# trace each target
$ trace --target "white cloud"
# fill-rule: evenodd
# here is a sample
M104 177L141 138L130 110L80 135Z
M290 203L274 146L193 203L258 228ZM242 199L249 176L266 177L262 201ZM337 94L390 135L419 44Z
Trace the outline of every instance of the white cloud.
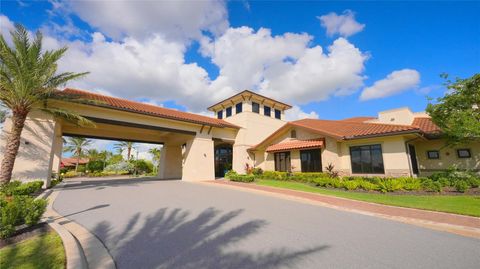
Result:
M338 15L337 13L333 12L329 13L329 14L317 17L320 21L322 26L326 28L328 36L332 36L336 34L346 37L350 36L363 30L366 25L358 23L355 19L355 14L350 10L345 10L342 15Z
M420 75L418 71L410 69L401 69L403 70L398 70L391 73L385 78L381 80L376 81L372 86L365 88L361 94L360 100L366 100L373 99L382 98L397 94L406 90L417 87L420 81Z
M212 41L202 40L202 54L210 58L220 69L220 75L212 82L211 87L219 91L229 91L241 89L252 89L257 90L261 93L278 99L296 103L304 103L325 100L331 95L343 95L352 93L363 85L364 77L362 73L364 69L364 63L368 57L352 44L342 37L338 39L324 52L323 48L319 46L310 47L312 36L305 34L286 33L282 35L273 36L269 29L260 28L257 32L248 27L229 28L221 37Z
M285 112L285 120L290 121L291 121L308 118L317 119L319 118L319 115L314 111L312 111L308 113L304 111L298 106L293 106L292 108L286 111Z
M216 35L221 34L224 30L228 28L228 15L225 2L217 0L210 0L206 1L92 1L83 1L55 2L54 8L59 9L59 13L64 12L66 10L73 12L86 22L116 40L121 40L125 37L133 37L139 39L147 38L154 34L161 34L168 40L179 40L184 41L190 39L196 39L202 37L202 31L208 31Z

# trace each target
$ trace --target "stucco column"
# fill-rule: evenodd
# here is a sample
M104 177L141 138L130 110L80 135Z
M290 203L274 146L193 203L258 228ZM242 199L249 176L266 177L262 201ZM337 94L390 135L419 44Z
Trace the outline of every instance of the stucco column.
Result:
M158 177L162 179L178 179L182 178L182 154L181 145L172 145L167 143L163 145L161 152L159 165L158 170Z
M59 122L56 122L52 145L51 158L51 164L49 170L53 173L57 173L57 175L60 171L60 166L62 154L63 144L61 125ZM51 174L49 178L47 181L46 187L50 185Z
M184 156L184 163L182 176L182 180L190 181L211 180L215 180L214 153L214 142L211 136L199 134L194 138L189 140L188 139Z

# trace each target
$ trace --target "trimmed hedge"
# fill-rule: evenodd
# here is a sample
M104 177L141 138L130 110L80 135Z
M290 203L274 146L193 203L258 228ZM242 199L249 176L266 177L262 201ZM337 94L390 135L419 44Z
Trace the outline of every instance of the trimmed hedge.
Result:
M7 238L15 232L15 227L22 224L26 224L27 226L31 226L37 223L45 211L47 204L45 199L35 199L29 196L23 195L18 195L7 199L5 196L0 197L0 238Z
M19 181L12 181L8 183L1 186L0 191L2 193L6 195L6 196L19 195L29 195L38 191L42 188L43 184L43 181L34 181L21 184L23 183Z

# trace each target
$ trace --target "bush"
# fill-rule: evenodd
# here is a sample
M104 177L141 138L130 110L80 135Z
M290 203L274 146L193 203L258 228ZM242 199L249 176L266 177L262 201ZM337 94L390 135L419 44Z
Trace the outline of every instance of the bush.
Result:
M104 170L104 171L109 172L114 172L118 173L128 171L129 173L133 172L134 168L134 166L132 163L124 161L108 165Z
M24 195L17 196L13 196L12 199L8 200L4 197L0 199L0 237L5 238L13 234L15 230L15 226L23 224L30 226L36 224L38 222L45 211L47 203L45 199L39 199L35 200L31 197Z
M152 162L141 159L136 160L132 161L133 165L133 169L139 174L143 174L152 172L153 170L153 164Z
M420 190L421 188L421 180L417 178L407 177L403 177L401 178L396 179L401 182L403 191L404 190L411 191Z
M255 179L255 175L251 174L242 175L236 174L234 175L230 175L229 179L232 181L239 182L253 182Z
M263 174L263 170L260 168L253 168L252 173L257 176L261 175Z
M367 191L377 190L378 188L378 186L377 185L366 180L359 180L359 188L360 188Z
M102 171L104 167L105 163L104 161L100 160L92 160L94 161L89 161L86 166L86 170L88 170L90 172L95 172Z
M86 170L86 166L84 165L78 165L78 167L77 172L82 173L84 173Z
M462 180L455 182L455 188L458 192L462 192L463 194L470 186L468 182L467 184L467 181Z
M441 192L442 188L442 187L441 183L437 181L433 181L432 179L427 179L422 182L422 187L425 191L440 192Z
M328 176L326 173L316 172L295 172L297 173L293 173L288 179L291 180L306 183L311 183L313 179L318 178L328 178Z
M71 178L76 177L81 175L81 173L73 171L69 171L67 172L62 176L65 178Z
M287 172L271 171L264 171L262 175L261 176L262 179L281 180L288 180L288 174Z
M343 187L347 190L356 190L359 186L359 182L354 180L348 180L343 182Z
M8 183L1 186L1 192L5 194L6 196L19 195L29 195L36 192L41 189L43 185L43 181L35 181L24 183L23 183L19 181L12 181Z
M378 185L380 191L385 193L386 192L395 192L393 191L401 190L403 187L403 185L401 181L396 179L387 178L380 182Z

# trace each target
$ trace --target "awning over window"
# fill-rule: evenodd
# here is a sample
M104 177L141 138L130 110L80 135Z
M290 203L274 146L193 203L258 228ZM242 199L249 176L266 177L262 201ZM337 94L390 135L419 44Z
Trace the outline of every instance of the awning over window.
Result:
M321 148L324 147L325 141L324 143L324 139L314 139L310 140L294 140L271 145L265 149L268 152L275 152L296 149Z

